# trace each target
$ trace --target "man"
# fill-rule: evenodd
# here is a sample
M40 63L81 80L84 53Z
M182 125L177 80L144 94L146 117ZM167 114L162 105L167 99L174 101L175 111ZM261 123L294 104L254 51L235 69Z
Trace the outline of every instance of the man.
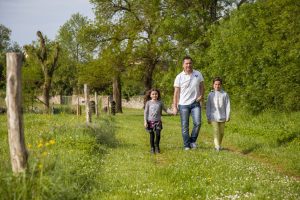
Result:
M176 115L179 109L181 121L181 125L183 141L185 150L189 150L191 148L196 148L197 146L196 141L200 130L201 124L201 108L200 101L203 101L204 97L204 80L200 71L194 70L192 66L193 62L192 58L188 56L183 58L183 71L176 76L174 83L174 87L173 108L174 115ZM189 118L191 114L193 121L193 128L190 136L189 132Z

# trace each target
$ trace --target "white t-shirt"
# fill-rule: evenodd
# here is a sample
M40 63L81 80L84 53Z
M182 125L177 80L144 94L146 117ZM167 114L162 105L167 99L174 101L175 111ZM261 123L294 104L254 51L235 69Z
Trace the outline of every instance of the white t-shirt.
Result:
M200 95L200 83L204 81L204 79L202 75L199 71L195 70L194 69L191 75L187 74L183 71L176 76L174 83L174 87L178 87L180 88L179 105L189 105L195 102L196 100Z

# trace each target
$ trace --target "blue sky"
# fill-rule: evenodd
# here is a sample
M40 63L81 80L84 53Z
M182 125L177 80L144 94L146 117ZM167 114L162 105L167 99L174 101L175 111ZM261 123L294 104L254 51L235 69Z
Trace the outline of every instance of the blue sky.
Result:
M36 32L39 30L50 39L53 40L58 32L59 28L68 20L70 19L71 15L78 12L84 16L88 17L90 19L94 19L94 16L91 3L87 0L0 0L0 24L4 25L12 31L11 36L11 40L16 42L22 46L26 44L30 44L33 41L37 40Z

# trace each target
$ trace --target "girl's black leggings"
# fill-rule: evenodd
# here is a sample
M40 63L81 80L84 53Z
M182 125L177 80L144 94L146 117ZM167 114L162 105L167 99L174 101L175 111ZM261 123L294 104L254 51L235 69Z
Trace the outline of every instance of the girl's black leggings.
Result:
M160 139L160 134L161 130L156 130L155 132L153 131L150 132L150 142L151 148L152 148L156 147L154 146L159 147Z

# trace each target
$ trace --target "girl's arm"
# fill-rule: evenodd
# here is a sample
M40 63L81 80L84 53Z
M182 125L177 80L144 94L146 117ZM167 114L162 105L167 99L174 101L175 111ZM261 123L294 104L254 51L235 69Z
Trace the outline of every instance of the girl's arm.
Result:
M162 110L168 114L170 114L170 115L174 113L169 111L168 110L165 106L163 102L161 102ZM162 116L162 111L161 114Z

